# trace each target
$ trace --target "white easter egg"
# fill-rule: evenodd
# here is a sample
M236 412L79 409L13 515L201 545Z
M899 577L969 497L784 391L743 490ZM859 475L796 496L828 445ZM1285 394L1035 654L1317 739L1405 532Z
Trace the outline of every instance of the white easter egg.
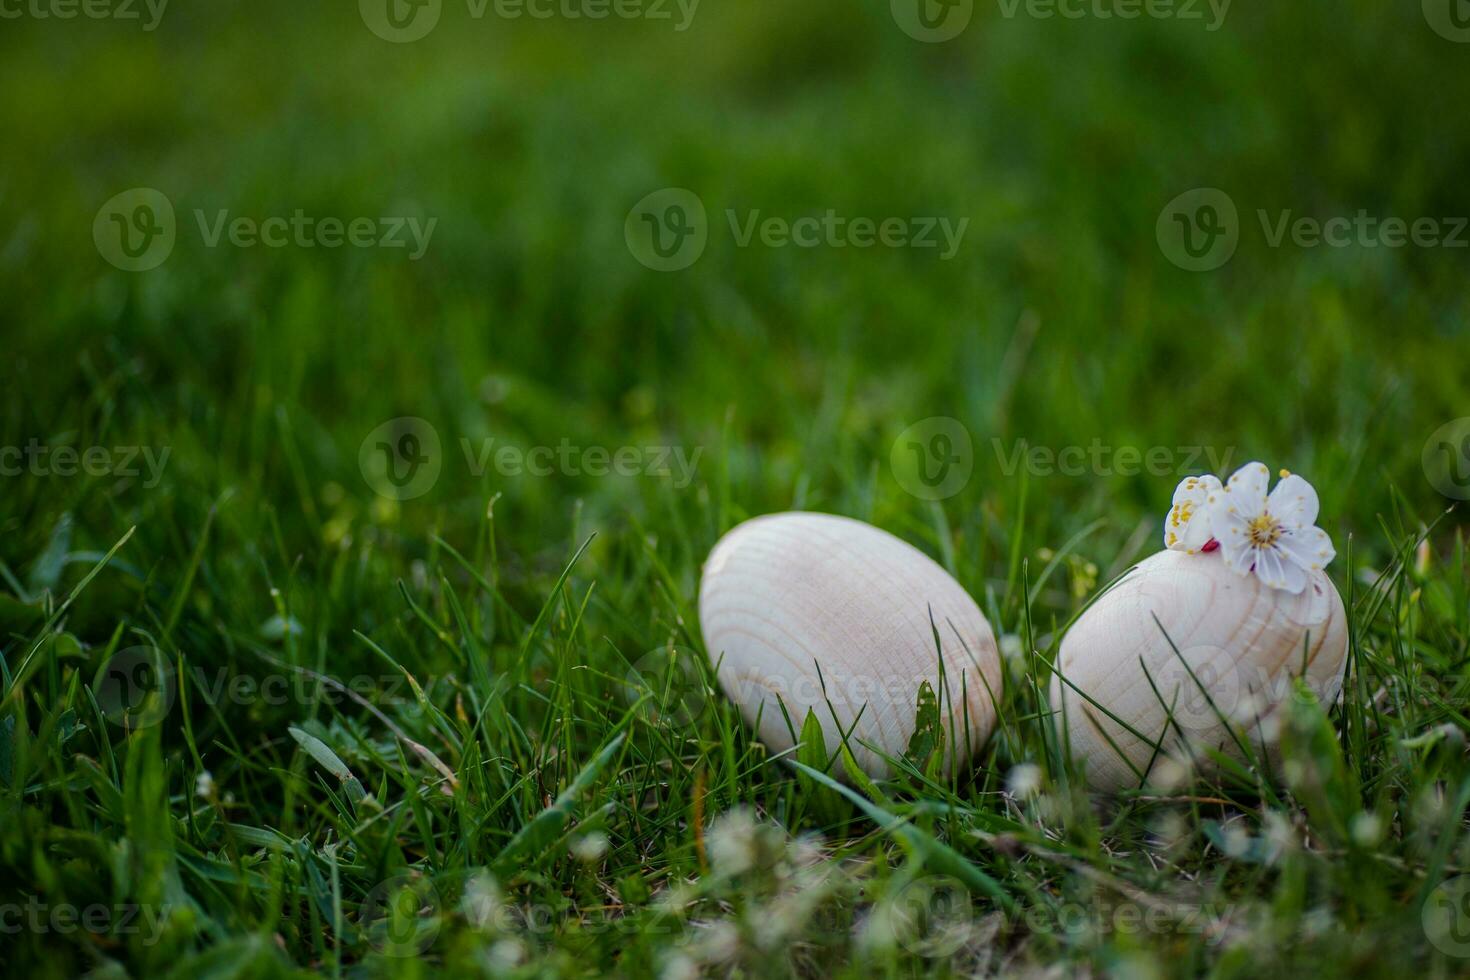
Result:
M1068 734L1072 756L1085 763L1088 784L1106 793L1141 785L1186 760L1204 775L1216 769L1204 748L1209 747L1243 760L1238 738L1276 765L1281 710L1300 675L1324 704L1335 702L1341 688L1347 653L1347 622L1343 601L1324 572L1311 572L1305 591L1297 595L1265 586L1254 574L1238 575L1218 555L1164 551L1145 559L1089 607L1063 638L1050 694L1058 728Z
M878 778L890 771L884 756L901 757L914 731L920 686L926 680L937 695L950 765L966 760L983 745L994 725L1002 675L995 635L975 602L939 564L899 538L855 519L812 513L781 513L754 518L732 529L717 544L704 566L698 613L705 643L722 687L773 754L791 749L810 708L820 721L827 750L835 753L844 734L859 766Z

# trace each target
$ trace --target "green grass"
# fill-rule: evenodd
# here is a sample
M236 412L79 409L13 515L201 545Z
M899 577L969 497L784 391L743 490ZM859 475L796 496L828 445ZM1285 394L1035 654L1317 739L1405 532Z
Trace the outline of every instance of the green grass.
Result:
M0 172L0 447L148 447L161 473L0 475L0 929L47 910L0 936L0 965L17 976L569 974L909 975L1093 970L1124 975L1460 975L1466 965L1429 943L1420 911L1441 883L1469 871L1470 585L1464 518L1426 480L1420 452L1436 427L1470 413L1464 250L1268 247L1255 214L1467 216L1469 50L1430 32L1415 3L1305 2L1234 8L1218 33L1180 22L1008 19L984 3L960 40L920 46L895 27L886 2L704 4L687 33L648 22L470 21L456 4L423 42L391 46L367 32L352 5L171 6L153 33L106 21L7 21L0 39L0 127L11 150ZM1329 571L1352 611L1351 671L1340 706L1300 705L1288 730L1294 781L1252 768L1176 792L1090 798L1051 733L1041 699L1065 624L1116 574L1152 550L1178 474L1006 472L1021 441L1036 447L1206 447L1227 466L1258 458L1309 477L1340 555ZM792 507L846 514L891 530L947 565L1010 648L998 730L971 773L838 786L766 753L712 684L695 607L701 560L743 517ZM737 248L724 213L969 217L964 245L950 262L920 249ZM419 216L438 219L420 262L394 250L203 247L193 212L267 215ZM676 447L696 463L691 477L476 474L460 443L501 447ZM622 238L629 207L669 185L694 189L711 215L710 246L689 270L658 274L633 261ZM179 244L159 269L125 274L101 259L90 234L100 204L135 185L161 189L179 213ZM1241 210L1241 246L1222 270L1189 274L1161 254L1154 227L1165 202L1199 185L1226 189ZM898 433L931 415L960 419L974 439L974 475L960 494L933 504L905 493L888 462ZM358 450L380 423L425 418L442 439L442 474L423 497L388 501L363 479ZM132 646L160 650L178 684L154 725L112 722L98 670ZM918 905L939 919L906 943L891 938ZM1041 770L1035 795L1006 792L1027 763ZM92 907L95 924L69 929L51 911Z

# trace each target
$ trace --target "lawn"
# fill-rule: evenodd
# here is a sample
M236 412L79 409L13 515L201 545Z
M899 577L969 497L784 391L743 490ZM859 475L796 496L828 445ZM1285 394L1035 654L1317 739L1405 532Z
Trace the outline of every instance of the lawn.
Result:
M65 3L25 0L0 25L0 674L0 963L8 977L360 976L1463 975L1470 966L1470 563L1465 550L1470 463L1470 124L1463 113L1470 54L1449 2L1299 1L1235 6L1098 3L960 3L964 30L930 43L902 0L528 5L445 1L427 34L411 41L374 5L92 3L69 19ZM1084 766L1061 746L1046 694L1066 629L1112 581L1163 545L1163 520L1183 476L1229 473L1255 459L1310 479L1338 556L1327 570L1348 611L1348 670L1340 700L1292 699L1286 766L1251 763L1115 793L1089 792ZM1005 659L997 730L971 764L948 774L917 754L876 784L848 771L835 747L793 755L762 746L721 691L698 619L702 563L721 536L746 518L785 509L842 514L888 530L936 559L985 611ZM961 464L941 488L903 462L915 437Z

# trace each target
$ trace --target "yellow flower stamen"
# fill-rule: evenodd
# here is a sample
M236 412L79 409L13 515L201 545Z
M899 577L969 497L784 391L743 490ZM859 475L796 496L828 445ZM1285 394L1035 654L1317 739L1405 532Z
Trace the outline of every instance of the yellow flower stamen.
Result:
M1273 547L1282 535L1282 526L1268 513L1263 513L1247 522L1247 531L1251 544L1257 547Z

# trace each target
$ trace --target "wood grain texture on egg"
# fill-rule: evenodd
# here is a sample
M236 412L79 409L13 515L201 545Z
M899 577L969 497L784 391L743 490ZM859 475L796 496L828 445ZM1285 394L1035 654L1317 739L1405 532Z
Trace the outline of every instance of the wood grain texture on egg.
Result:
M817 714L829 752L836 750L845 731L857 762L870 776L886 776L889 767L878 750L896 759L904 753L914 729L920 684L927 679L939 698L949 765L964 761L979 749L991 732L1001 688L1000 662L993 631L974 601L943 568L919 550L886 532L853 519L813 513L783 513L754 518L729 531L717 544L704 566L698 611L705 643L723 689L771 752L789 750L810 708Z
M1276 765L1280 706L1292 695L1294 678L1302 676L1325 705L1333 702L1340 692L1347 653L1346 611L1338 592L1324 572L1313 572L1304 591L1296 595L1267 587L1254 575L1240 576L1217 555L1165 551L1145 559L1089 608L1063 638L1058 659L1060 675L1051 684L1051 703L1059 726L1068 732L1073 757L1086 763L1088 783L1106 793L1140 785L1145 773L1156 779L1166 756L1190 757L1202 773L1214 769L1203 749L1206 745L1241 760L1238 737Z

